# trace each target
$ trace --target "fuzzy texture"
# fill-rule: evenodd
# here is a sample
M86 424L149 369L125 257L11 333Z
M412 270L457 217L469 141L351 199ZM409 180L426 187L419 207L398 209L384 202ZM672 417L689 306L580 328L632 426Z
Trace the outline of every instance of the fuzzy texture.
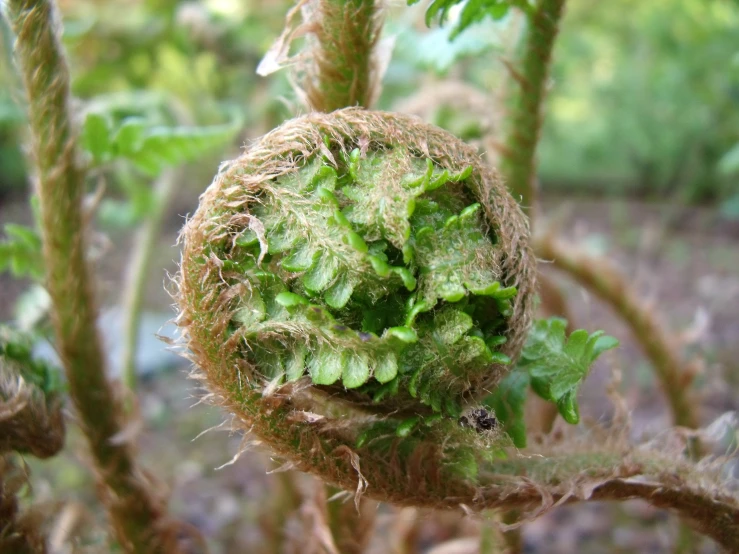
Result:
M63 50L58 40L56 12L49 0L9 0L6 5L9 22L16 37L15 49L28 100L33 160L38 181L46 283L51 298L57 350L65 368L70 392L96 465L100 493L107 506L117 539L127 552L180 552L181 536L192 534L190 527L169 518L166 513L166 501L149 476L136 463L133 448L126 440L118 440L126 426L121 400L106 378L103 349L96 325L97 305L92 286L91 273L85 256L86 248L82 202L86 174L77 164L76 136L71 122L69 106L70 79Z
M65 432L64 418L62 413L63 401L57 370L42 360L35 359L32 355L32 340L27 336L8 326L0 325L0 454L13 451L42 458L53 456L64 446Z
M381 0L317 0L308 7L317 12L312 19L311 31L316 43L312 49L312 55L305 82L305 91L310 105L313 109L327 113L337 109L353 106L369 107L377 89L373 56L373 51L380 36L381 22L378 6Z
M505 135L501 149L501 171L509 185L511 192L520 202L527 214L533 208L536 200L536 149L543 120L544 111L543 106L549 84L548 80L552 54L559 27L559 23L564 11L565 0L541 0L533 11L528 14L528 26L523 41L521 54L515 67L510 67L512 82L512 87L508 103L509 113Z
M40 513L29 512L21 513L16 495L28 484L28 477L24 469L18 466L9 455L0 455L0 552L4 552L16 554L45 554L47 550L47 542L42 530L44 519Z
M13 368L10 363L0 357L0 453L15 451L22 453L28 453L40 458L46 458L54 455L64 446L65 429L62 411L62 400L58 394L45 394L39 387L26 381L17 369Z
M479 165L475 153L446 133L405 116L349 109L328 115L314 114L288 122L252 146L241 158L226 164L203 196L199 210L183 231L184 247L178 294L179 319L186 354L197 366L193 374L209 391L208 400L236 415L234 427L250 432L252 444L264 443L285 464L280 468L307 471L342 489L400 505L479 511L492 508L517 509L523 519L534 517L564 502L641 497L658 506L674 509L727 548L739 541L739 503L720 475L721 460L694 465L682 456L686 442L675 435L674 444L635 448L627 443L628 424L622 411L612 432L594 426L586 436L534 447L523 455L512 449L499 429L479 432L448 417L426 418L407 426L408 411L382 410L387 398L377 403L361 401L361 392L344 391L339 385L315 386L308 375L287 382L279 375L266 375L263 367L250 361L250 339L233 324L233 315L240 312L240 325L255 325L251 313L260 312L249 293L260 285L247 277L252 265L240 277L233 262L241 244L248 244L255 259L263 252L261 271L274 271L273 264L293 257L269 251L270 229L256 214L267 217L271 204L267 192L305 190L296 181L317 159L337 159L359 147L357 175L372 152L393 152L399 144L455 174L472 165L473 172L450 187L466 185L482 204L501 249L500 267L517 269L508 274L518 288L515 309L527 319L534 290L525 223L514 203L501 189L495 174ZM512 322L507 346L514 357L526 325ZM473 391L495 383L502 372L491 371L480 383L469 382ZM288 264L295 270L297 291L308 270L294 258ZM310 226L325 217L319 204L304 234L311 235ZM307 197L294 193L290 201L301 203ZM319 193L332 202L341 196L337 194ZM308 304L320 301L306 292ZM304 305L291 297L291 307Z
M302 337L307 328L294 316L278 327L263 286L258 298L253 289L259 285L253 277L241 278L232 269L241 269L239 244L255 244L252 263L265 271L277 271L276 276L285 281L292 271L303 275L302 284L291 283L292 292L307 295L327 288L325 304L310 308L329 321L346 304L348 296L337 302L329 293L347 279L350 295L366 295L374 303L391 301L388 290L418 288L414 306L426 312L434 308L434 325L463 326L453 333L455 337L469 329L468 316L450 311L459 299L478 299L475 291L493 279L496 292L500 286L514 294L507 319L500 329L501 355L516 360L530 324L535 272L525 219L494 173L485 167L474 151L444 131L403 115L347 109L329 115L315 114L293 120L264 137L242 157L226 165L201 200L201 207L183 231L185 246L179 300L192 335L206 331L211 337L199 336L205 345L217 348L221 361L244 352L243 338L259 360L259 348L270 350L280 347L261 340L267 335ZM466 194L482 203L481 211L471 205L458 216L451 216L437 234L453 241L464 240L463 225L485 224L495 235L495 245L483 236L483 227L475 234L475 250L461 253L463 259L451 275L423 266L425 242L418 237L431 231L430 227L415 232L430 216L414 227L396 213L412 204L421 206L420 186L402 188L402 178L418 164L436 176L435 165L445 170L435 181L442 184L445 175L454 194ZM357 185L341 189L358 201L336 216L360 232L348 231L349 245L333 242L319 223L324 204L311 204L308 211L292 213L309 192L286 183L286 176L298 175L301 165L319 175L331 167L314 168L317 157L323 156L329 162L353 150L358 166L352 173L362 182L365 170L377 162L377 187L360 199ZM508 370L503 363L490 361L486 371L457 375L442 370L436 377L454 390L460 403L483 396ZM416 333L407 326L387 328L380 338L365 328L336 333L327 338L330 346L346 343L344 348L358 351L364 341L390 343L402 334ZM415 274L377 259L388 246L406 256L411 245L421 273ZM267 370L263 356L258 369L248 368L246 377L270 380L279 376ZM401 394L393 409L418 409L421 403ZM452 242L443 251L430 251L430 265L451 255ZM265 324L255 324L253 312L266 312L272 315ZM373 273L383 276L394 271L403 279L390 277L378 285ZM318 185L312 196L336 198ZM315 384L333 384L315 373L311 371ZM375 210L389 215L377 223L371 214ZM327 265L328 278L312 275ZM435 202L425 201L428 209L442 211ZM471 268L464 284L454 280ZM315 357L330 364L331 360L320 351ZM468 172L464 185L453 182ZM465 344L480 344L483 340L470 338ZM321 315L326 307L336 307L331 314ZM345 370L343 383L348 387L359 386L348 382ZM477 273L488 269L494 273L480 277ZM373 156L380 151L388 162ZM244 324L234 332L234 321ZM251 329L264 329L255 337ZM403 204L394 213L393 203ZM304 346L292 344L293 351ZM262 264L265 255L271 260Z

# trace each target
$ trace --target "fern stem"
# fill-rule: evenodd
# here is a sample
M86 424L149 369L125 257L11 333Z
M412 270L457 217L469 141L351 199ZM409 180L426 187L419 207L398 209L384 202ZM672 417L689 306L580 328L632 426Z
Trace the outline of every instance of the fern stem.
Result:
M488 464L481 469L475 482L444 472L444 456L438 443L417 445L412 451L393 447L391 460L385 450L366 447L357 450L350 429L295 420L292 410L306 408L294 400L262 399L261 392L239 388L238 377L227 388L241 398L227 399L218 391L222 407L248 406L252 415L241 422L269 444L277 456L290 455L296 469L313 473L344 490L355 490L359 481L367 496L398 505L442 509L458 509L461 504L478 513L488 509L540 511L543 503L552 507L562 502L625 500L638 497L659 508L673 510L688 523L720 544L730 548L739 543L739 500L722 486L716 471L704 466L697 469L689 460L656 451L616 447L604 440L604 446L596 449L589 445L582 451L570 444L565 452L553 452L540 456L526 456ZM581 488L580 482L590 494L576 494ZM269 415L263 415L268 405Z
M15 554L46 554L48 550L46 538L42 531L42 523L38 517L27 517L20 511L18 499L16 494L27 479L10 455L2 453L0 457L0 552L11 552Z
M524 551L524 546L521 527L517 527L502 533L503 539L507 548L507 554L522 554ZM511 524L515 523L519 520L520 514L518 510L508 510L502 514L503 524Z
M654 312L645 307L625 278L607 260L587 255L549 235L544 234L536 238L534 245L535 251L539 258L553 261L555 267L567 273L611 306L629 325L633 335L639 343L652 364L668 401L675 425L693 428L698 427L699 422L694 402L688 393L688 389L697 371L681 359L678 353L679 347Z
M527 13L528 24L522 47L522 52L515 77L511 79L513 87L509 101L509 113L506 119L507 128L502 148L501 170L511 193L520 203L529 217L536 200L536 149L543 120L543 103L546 95L552 52L564 6L566 0L541 0L533 12Z
M148 214L146 222L136 235L133 251L130 261L123 297L124 315L124 328L122 362L123 380L130 391L135 391L137 380L136 356L139 342L139 330L147 280L155 247L167 206L172 195L177 178L175 170L168 170L156 181L152 211Z
M378 0L319 0L318 5L317 26L315 32L318 44L313 51L312 70L309 75L306 92L312 109L328 113L341 108L354 106L369 107L373 99L375 86L373 82L373 51L379 37L381 25L378 13Z
M32 147L39 189L43 246L47 285L52 301L57 348L66 371L70 391L97 468L103 498L107 505L117 538L127 551L139 553L160 551L177 552L173 522L166 520L165 501L152 493L152 486L136 463L133 451L128 442L113 440L121 435L126 423L121 415L121 404L105 375L105 360L97 327L97 307L93 291L91 273L85 255L84 216L82 206L85 173L76 164L77 147L69 113L69 74L64 54L55 31L55 11L50 0L8 0L7 7L10 24L17 38L15 48L29 103L29 121L32 133Z
M350 502L344 502L335 499L331 501L331 496L341 491L327 485L319 484L325 488L326 507L328 514L329 526L338 550L342 554L362 554L366 552L375 526L376 513L378 506L376 502L367 498L361 498L358 503Z

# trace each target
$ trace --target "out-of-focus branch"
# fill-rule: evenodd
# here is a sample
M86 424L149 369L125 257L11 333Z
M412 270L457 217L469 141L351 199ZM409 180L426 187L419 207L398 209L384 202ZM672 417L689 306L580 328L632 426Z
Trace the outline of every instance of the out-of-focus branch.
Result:
M126 426L119 399L105 375L105 361L96 322L97 310L90 269L87 262L82 202L86 175L77 165L77 145L69 114L69 74L64 53L58 40L54 8L50 0L10 0L6 3L9 22L16 36L16 52L28 99L33 158L38 185L47 287L51 297L57 348L66 372L70 392L96 465L102 493L117 538L125 550L138 553L161 552L179 552L182 534L194 535L190 528L167 517L165 500L136 462L133 449L127 440L121 440Z
M153 255L167 206L174 190L178 172L174 170L166 170L156 182L152 210L147 216L145 223L136 235L133 247L133 251L128 270L123 297L124 317L124 325L122 362L123 380L131 391L135 391L137 380L136 356L139 342L139 331L147 279Z
M511 75L511 88L505 121L505 135L501 148L501 170L511 193L520 203L530 217L536 198L536 149L543 120L543 105L548 85L549 68L551 63L553 49L564 8L565 0L541 0L533 11L528 13L528 20L522 45L522 50L518 63L509 64Z

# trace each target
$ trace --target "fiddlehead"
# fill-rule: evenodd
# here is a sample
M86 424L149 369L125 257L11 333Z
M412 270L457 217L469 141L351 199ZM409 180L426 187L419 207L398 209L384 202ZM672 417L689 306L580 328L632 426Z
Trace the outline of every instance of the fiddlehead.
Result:
M509 371L507 361L517 359L527 332L534 293L534 270L525 218L492 171L481 165L475 152L447 133L406 116L350 108L329 114L313 114L290 121L264 137L233 162L225 164L183 232L184 247L177 297L184 342L212 401L236 415L236 425L248 430L291 467L316 474L327 482L396 504L450 508L463 504L474 510L503 507L541 512L559 501L640 497L690 516L688 505L700 499L707 507L695 524L725 545L739 536L736 526L718 529L711 523L716 514L739 515L735 497L716 493L721 479L711 469L698 487L694 466L674 454L632 448L619 433L562 445L538 447L522 455L516 452L508 435L488 417L483 426L462 425L460 415L479 419L479 403ZM598 336L582 332L561 347L560 355L592 359ZM519 367L537 366L530 379L547 379L548 374L530 354ZM635 475L651 484L647 488L635 485ZM659 503L652 492L667 491Z
M495 174L483 165L474 151L446 132L406 116L350 109L296 119L273 131L240 158L225 167L202 199L200 209L184 229L185 248L179 294L182 322L189 345L210 384L221 390L238 389L261 397L260 403L289 392L290 402L328 419L354 413L366 421L353 427L352 442L362 443L384 435L406 437L418 426L429 432L440 417L455 427L465 406L476 403L501 379L520 352L530 321L534 282L534 259L529 248L526 220ZM255 407L244 397L245 418L252 421Z

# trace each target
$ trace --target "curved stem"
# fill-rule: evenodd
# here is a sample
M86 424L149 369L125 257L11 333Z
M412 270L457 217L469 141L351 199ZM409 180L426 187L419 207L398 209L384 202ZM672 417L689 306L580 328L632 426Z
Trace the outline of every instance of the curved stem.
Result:
M139 338L139 330L147 280L155 247L167 206L172 195L177 178L175 170L168 170L156 181L152 210L147 216L146 222L136 235L131 258L129 265L123 297L124 315L123 319L124 323L122 363L122 373L124 382L131 391L135 391L137 380L136 355L138 350Z
M506 135L501 148L502 152L501 170L511 193L520 203L530 217L536 198L536 149L543 120L543 102L546 95L552 52L564 6L566 0L540 0L533 12L528 12L528 25L524 39L520 61L511 71L513 89L506 119Z
M316 110L328 113L337 109L354 106L369 107L374 98L377 84L374 80L373 51L379 37L381 25L378 13L378 0L318 0L314 31L318 44L312 52L312 70L309 75L306 90L311 107Z
M539 258L552 261L557 268L564 271L607 303L628 323L635 338L639 343L654 367L662 388L667 398L675 425L693 428L698 427L699 420L695 409L696 403L692 400L688 391L697 370L679 358L679 346L664 327L655 312L646 308L627 281L615 267L607 260L588 255L550 235L544 234L534 239L534 251Z
M601 437L598 447L593 440L563 443L562 449L519 455L482 465L475 480L462 477L448 465L442 440L420 441L409 447L398 443L391 447L373 448L371 443L359 448L355 446L357 429L342 418L339 424L329 419L309 422L296 418L311 404L287 392L264 399L259 390L239 382L238 377L233 377L228 391L220 389L213 398L224 407L241 415L244 426L264 440L277 455L289 458L298 470L310 472L345 490L354 490L369 497L403 506L456 509L462 506L477 512L489 509L517 510L537 515L565 502L642 499L657 507L673 510L687 522L725 547L739 545L739 499L725 490L719 470L705 465L697 466L681 456L654 450L628 447L620 437Z
M105 375L105 360L97 327L97 306L93 292L91 272L85 256L84 214L82 208L85 174L76 164L77 148L69 114L69 75L64 54L55 32L55 14L50 0L8 0L7 7L10 23L16 37L16 51L28 99L33 152L38 182L47 288L51 296L57 348L66 372L70 391L99 474L100 490L107 505L117 538L126 550L132 552L179 551L177 540L181 526L167 518L164 499L152 493L152 485L136 462L133 450L128 442L115 438L122 436L126 423L122 415L120 401Z

